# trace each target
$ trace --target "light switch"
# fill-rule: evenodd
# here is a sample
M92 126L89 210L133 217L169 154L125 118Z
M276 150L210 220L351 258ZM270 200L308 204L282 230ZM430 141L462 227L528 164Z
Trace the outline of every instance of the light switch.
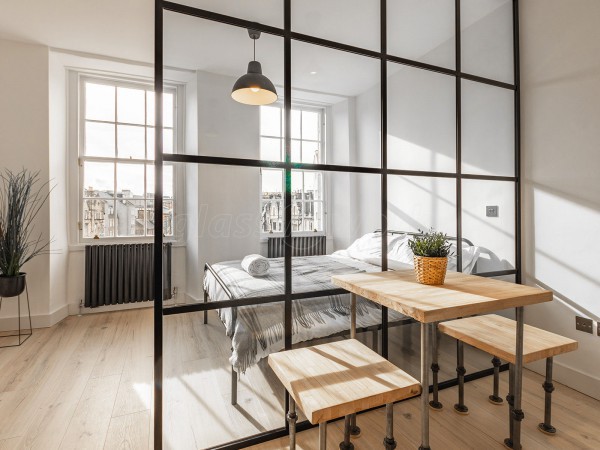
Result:
M498 206L486 206L486 216L489 217L498 217Z

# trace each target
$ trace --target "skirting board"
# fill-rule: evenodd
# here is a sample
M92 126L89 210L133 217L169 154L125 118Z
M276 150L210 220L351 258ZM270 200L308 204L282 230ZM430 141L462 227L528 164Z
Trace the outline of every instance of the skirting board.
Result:
M569 387L593 398L600 400L600 379L590 374L578 371L568 366L562 364L554 358L553 369L553 379L557 382ZM545 375L545 360L541 360L527 365L527 368L543 376Z
M32 314L32 328L46 328L55 325L69 315L69 306L65 304L49 314ZM0 318L0 331L8 331L16 329L17 321L16 315L14 316ZM22 316L21 319L21 327L28 327L27 318Z
M152 301L145 301L143 302L127 303L101 306L94 308L80 307L80 303L72 303L68 305L68 315L92 314L97 313L118 311L143 308L152 308L154 304ZM173 306L182 303L175 301L178 299L170 299L172 300L167 300L162 304L165 306ZM177 295L189 302L189 303L193 302L187 294L183 293Z

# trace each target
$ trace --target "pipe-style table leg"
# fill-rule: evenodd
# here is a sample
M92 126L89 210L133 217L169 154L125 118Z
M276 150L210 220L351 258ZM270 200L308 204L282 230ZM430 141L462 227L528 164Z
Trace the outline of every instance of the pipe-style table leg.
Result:
M290 450L295 450L296 446L296 426L297 418L296 409L296 405L295 401L291 395L289 397L289 410L287 416L289 427L289 438Z
M327 422L323 422L319 424L319 449L322 450L326 450L327 444Z
M430 407L435 410L439 410L443 409L443 404L439 402L438 389L438 373L440 369L438 363L439 352L438 345L438 338L439 334L437 330L437 323L434 323L432 329L432 360L431 369L432 373L433 393L433 399L429 403Z
M458 403L454 405L454 409L457 413L462 414L468 414L468 407L464 403L464 377L466 373L466 370L464 366L464 344L461 340L457 340L457 366L456 370L458 377Z
M203 313L203 323L206 324L207 324L208 320L208 311L205 310ZM205 290L204 292L204 303L207 303L208 301L208 294Z
M506 399L508 404L509 428L509 438L506 438L504 441L505 446L509 448L513 447L514 424L513 420L514 398L514 364L510 363L509 366L509 390Z
M344 438L343 442L341 442L339 446L340 450L354 450L354 445L351 443L350 438L351 419L351 415L346 415L345 417L344 432Z
M428 401L429 395L429 372L430 340L430 324L425 323L421 323L421 383L422 387L421 400L421 444L419 448L421 450L426 450L430 449L429 442L429 405Z
M386 436L384 442L385 450L393 450L396 448L397 444L393 434L393 407L394 407L393 403L388 403L390 404L386 404L386 419L387 417Z
M552 381L553 357L548 357L546 360L546 377L545 382L541 385L544 389L545 393L545 399L544 422L538 425L538 429L544 433L552 435L556 434L556 428L551 425L551 415L552 397L552 393L554 390L553 382Z
M236 406L237 402L237 391L238 375L234 367L235 366L231 366L231 404Z
M502 405L503 401L501 397L499 397L499 369L501 364L501 360L494 355L492 362L494 370L493 381L493 394L488 397L489 401L493 404L498 405Z
M516 345L514 377L514 406L512 416L514 424L513 425L513 440L512 438L513 449L517 450L521 450L521 422L524 418L524 414L522 410L522 385L523 363L524 322L524 307L516 307L516 314L517 329L516 334Z
M351 296L351 305L350 310L351 314L350 321L351 319L350 334L351 339L356 339L356 333L357 301L356 294L352 293ZM350 429L350 434L354 437L360 436L361 430L356 424L356 414L353 414L349 417L351 418Z

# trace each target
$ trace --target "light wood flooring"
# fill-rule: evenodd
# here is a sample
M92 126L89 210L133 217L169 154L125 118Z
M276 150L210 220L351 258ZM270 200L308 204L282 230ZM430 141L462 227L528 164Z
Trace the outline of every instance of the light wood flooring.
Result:
M152 449L151 393L152 385L152 310L136 310L69 317L53 328L34 330L33 336L21 347L0 349L0 450L29 448L44 449ZM210 315L209 325L203 325L199 313L165 318L165 375L164 448L176 450L204 448L283 426L283 390L263 362L252 368L239 380L238 406L230 405L229 341L215 315ZM600 402L560 385L554 393L554 425L560 430L556 437L548 437L535 429L543 414L542 377L526 370L524 385L524 449L600 448L600 424L597 413ZM456 396L456 388L442 391L441 398L447 407L442 412L432 412L432 449L503 448L501 443L507 433L507 411L505 406L493 406L486 401L492 379L486 378L466 385L467 402L472 414L460 417L451 410ZM391 359L413 375L418 375L418 326L390 330ZM419 415L417 400L396 404L395 430L400 449L418 447ZM354 442L357 449L382 448L384 418L380 410L358 416L364 434ZM441 357L442 379L454 376L453 344L443 339ZM469 351L466 356L468 372L489 366L489 357ZM301 449L316 449L316 429L299 433L298 442ZM341 439L341 422L330 424L329 447L336 449ZM283 439L255 447L262 449L286 448L287 440ZM506 374L501 375L501 393L506 394ZM402 342L406 342L409 334L413 344L400 351ZM363 334L362 339L368 344L372 336Z

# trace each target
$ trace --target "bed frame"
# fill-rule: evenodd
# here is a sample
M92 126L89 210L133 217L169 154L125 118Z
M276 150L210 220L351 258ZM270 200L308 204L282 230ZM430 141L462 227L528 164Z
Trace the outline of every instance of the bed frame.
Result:
M361 333L371 332L374 352L378 352L378 334L382 329L382 324L358 328L357 327L356 332ZM235 299L231 292L218 275L214 268L209 263L205 263L204 272L210 272L227 296L228 300L233 300ZM238 374L232 365L231 370L231 404L236 406L238 389L237 385L238 381ZM415 319L408 318L388 323L388 328L396 327L413 323L415 323ZM419 236L423 233L389 230L387 234L406 234L412 236ZM348 336L350 330L337 333L327 336L327 338ZM405 333L403 341L410 345L411 337L409 330L404 328ZM237 307L232 307L232 317L234 324L237 319ZM208 303L210 300L208 293L203 289L203 296L204 303ZM203 323L208 324L208 311L203 311ZM462 237L462 241L472 246L475 245L469 240ZM449 240L457 241L456 237L448 237ZM382 232L378 228L375 232ZM475 267L473 272L475 273Z

